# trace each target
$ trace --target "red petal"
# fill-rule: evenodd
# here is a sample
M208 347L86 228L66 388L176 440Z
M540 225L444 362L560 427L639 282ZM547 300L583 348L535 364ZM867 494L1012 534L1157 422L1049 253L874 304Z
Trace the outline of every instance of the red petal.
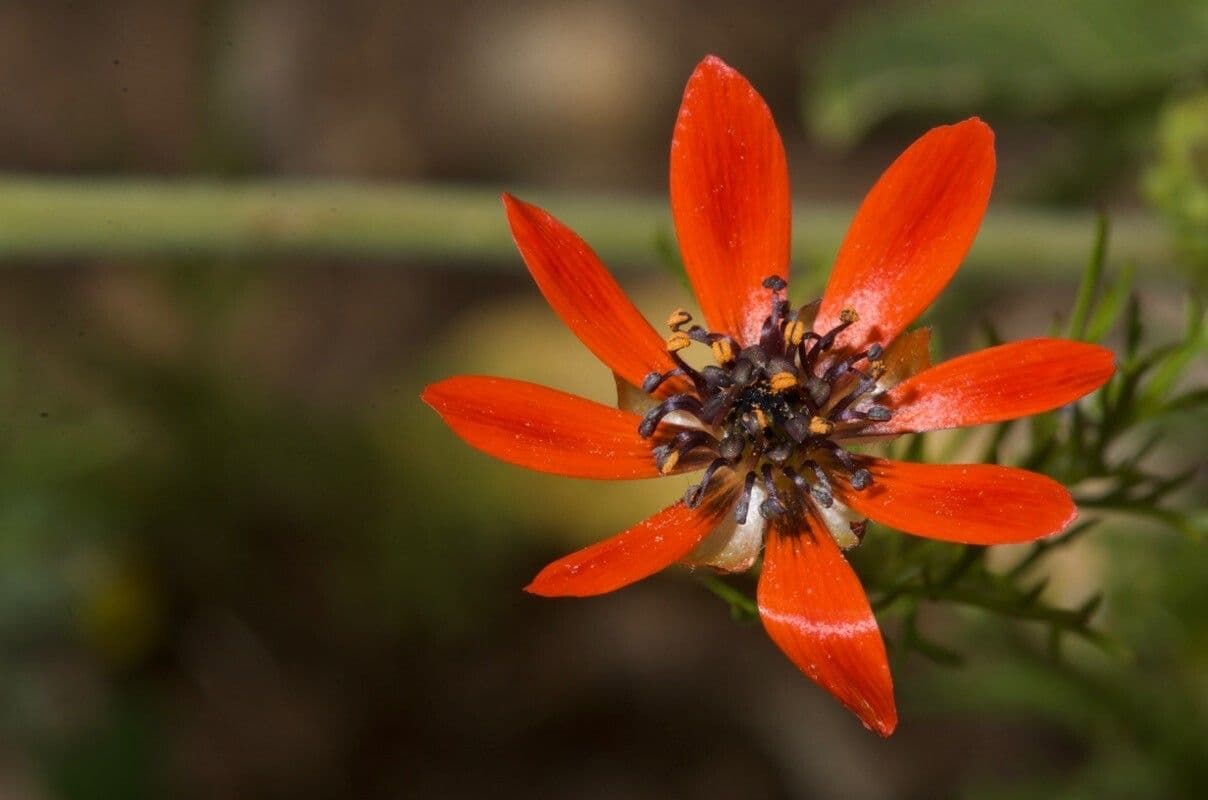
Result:
M505 194L503 200L515 242L536 283L550 305L564 322L599 359L634 386L641 386L645 376L652 371L667 372L675 367L666 350L665 342L634 306L590 247L571 230L542 209ZM672 388L665 383L664 392Z
M1046 476L1020 469L985 464L933 465L870 458L863 461L873 476L871 487L857 492L841 481L834 482L840 501L860 513L890 527L927 538L981 545L1027 542L1059 532L1074 520L1077 510L1068 491L1060 484Z
M889 736L898 724L891 676L880 631L859 581L831 537L814 523L798 531L777 530L766 542L763 570L758 583L757 597L761 619L768 634L798 668L856 714L867 727L883 736Z
M912 376L931 367L930 356L930 328L923 327L899 334L884 351L883 361L887 371L878 381L879 386L892 387Z
M1097 345L1057 339L1034 339L996 346L947 361L923 371L899 384L888 393L885 403L895 411L892 420L867 427L866 433L877 434L932 430L990 423L1048 411L1074 401L1103 385L1114 372L1114 354L1109 350Z
M889 343L932 302L956 271L976 235L988 203L995 170L994 139L991 129L976 117L957 124L934 128L911 145L883 174L865 198L848 231L833 268L814 328L823 332L837 325L842 308L850 306L859 313L859 320L839 339L843 345L858 348L871 342Z
M757 342L762 321L769 311L771 293L760 284L773 274L788 280L791 212L787 167L781 139L765 101L742 75L712 55L698 65L686 86L672 141L670 173L671 203L675 227L686 270L709 326L715 331L731 333L745 343Z
M729 510L734 498L734 491L728 489L709 497L696 509L689 509L680 501L625 531L556 561L545 567L525 589L529 592L544 596L592 596L621 588L656 573L687 556Z
M521 381L477 376L456 376L428 386L421 396L456 434L473 447L507 462L543 472L583 478L618 479L655 477L659 475L651 453L651 441L638 436L639 416L556 390Z

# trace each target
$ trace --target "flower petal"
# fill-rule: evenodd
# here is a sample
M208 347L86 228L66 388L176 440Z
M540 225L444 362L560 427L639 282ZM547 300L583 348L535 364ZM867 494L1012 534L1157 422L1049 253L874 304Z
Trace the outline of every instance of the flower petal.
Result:
M882 358L886 370L884 375L878 379L878 390L885 390L896 385L931 366L930 357L930 328L922 327L898 335L886 349Z
M627 530L552 563L542 570L526 588L528 592L544 596L592 596L621 588L656 573L682 559L705 537L732 505L735 492L727 489L708 496L696 509L690 509L680 501Z
M882 638L861 584L830 535L812 521L799 532L777 528L766 544L764 562L757 593L760 616L768 635L800 670L825 689L861 719L865 726L885 737L892 733L897 722L892 682Z
M840 344L857 349L872 342L888 344L929 305L955 273L976 235L989 200L995 169L994 138L991 129L976 117L957 124L934 128L911 145L881 176L861 205L839 250L815 325L816 331L826 331L838 324L842 308L853 307L860 319L839 338Z
M757 341L763 319L769 313L771 292L761 286L764 279L774 274L788 280L791 212L788 176L783 145L770 112L763 99L742 75L719 59L710 55L698 65L686 86L672 140L670 174L671 205L677 235L686 270L709 326L715 331L731 333L745 344Z
M534 470L567 476L603 479L622 479L656 477L660 475L651 453L652 441L638 436L639 416L553 389L517 380L476 376L456 376L428 386L421 396L456 434L473 447L505 461Z
M846 551L858 546L863 535L867 520L865 516L854 511L840 502L832 500L831 504L825 507L819 506L815 508L818 520L842 551Z
M981 545L1027 542L1062 531L1075 519L1077 510L1069 493L1061 484L1043 475L1020 469L983 464L934 465L868 458L861 462L872 473L872 485L861 491L854 491L845 481L834 481L834 487L842 502L873 520L905 532L933 539Z
M540 208L504 194L503 200L515 242L536 283L550 305L569 328L599 359L635 387L641 386L644 376L653 371L666 372L676 367L666 350L665 342L631 302L590 247L570 229ZM662 387L664 395L677 385L670 381Z
M712 530L685 559L685 563L694 566L708 566L721 571L735 573L748 571L755 563L763 546L768 521L757 511L768 495L761 480L752 484L746 520L742 524L735 521L733 514L726 514Z
M1114 355L1110 350L1097 345L1066 340L1041 338L1000 345L949 360L921 372L894 387L883 402L895 411L892 420L870 426L863 431L871 435L933 430L991 423L1048 411L1074 401L1103 385L1114 372Z

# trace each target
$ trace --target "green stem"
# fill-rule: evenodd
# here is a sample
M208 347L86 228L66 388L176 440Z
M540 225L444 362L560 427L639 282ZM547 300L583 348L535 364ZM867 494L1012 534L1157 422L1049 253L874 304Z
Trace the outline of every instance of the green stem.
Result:
M514 268L517 260L496 189L431 185L393 185L332 181L264 180L230 182L196 179L164 180L116 178L65 179L0 175L0 262L72 258L259 258L418 259L439 260L473 269ZM968 264L1001 268L1006 276L1074 281L1081 271L1094 228L1093 215L992 207ZM518 193L544 206L577 230L607 262L617 266L646 268L656 257L656 242L671 229L664 199L651 197L598 196L538 191ZM795 209L794 260L812 269L819 284L852 215L851 207L800 203ZM1113 218L1115 256L1145 263L1150 274L1175 274L1165 238L1147 215L1117 213Z
M1100 285L1106 260L1107 244L1109 236L1109 222L1106 213L1100 212L1096 221L1094 244L1089 262L1084 272L1069 323L1068 336L1074 339L1082 339L1085 335L1086 322L1094 299Z
M731 607L731 614L737 618L752 619L758 619L758 607L754 599L712 574L702 572L697 575L698 580L708 589Z

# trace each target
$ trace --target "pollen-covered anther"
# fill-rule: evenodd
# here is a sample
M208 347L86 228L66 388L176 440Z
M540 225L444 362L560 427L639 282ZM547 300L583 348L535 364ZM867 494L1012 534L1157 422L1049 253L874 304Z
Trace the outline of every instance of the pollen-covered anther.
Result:
M878 422L889 421L892 417L892 412L888 407L877 405L873 405L865 410L865 416L870 420Z
M853 488L859 491L867 488L872 483L872 477L870 471L864 468L859 468L850 475L849 480Z
M715 359L718 363L724 365L732 363L735 357L732 341L728 338L723 337L717 339L712 342L711 347L712 352Z
M802 444L809 434L809 422L807 418L803 416L794 416L785 421L784 426L785 430L795 443Z
M720 367L712 365L707 365L701 370L701 374L708 386L719 388L724 388L733 385L732 377L728 371Z
M745 441L741 436L733 435L729 435L722 439L719 446L718 451L719 456L731 462L739 461L745 448Z
M681 428L670 440L651 448L657 470L665 475L698 468L704 457L711 456L700 481L688 488L683 500L692 509L702 502L715 477L745 475L744 488L734 516L742 521L752 509L768 519L802 508L806 502L823 509L833 506L836 499L828 475L839 476L857 491L872 485L873 475L833 438L837 430L854 431L892 417L892 410L879 403L877 378L886 372L883 347L875 342L863 350L820 361L841 334L859 319L853 308L844 308L838 323L822 334L813 331L807 307L793 315L782 294L786 288L784 280L772 275L762 285L772 293L772 302L757 342L743 346L733 336L694 324L689 313L679 308L666 319L670 334L665 342L676 367L666 373L650 372L641 385L649 394L675 375L691 381L647 411L637 429L641 437L651 439L664 418L673 413L695 419L698 425L683 429L684 419L674 420ZM708 346L717 363L696 369L677 355L694 341ZM752 504L751 487L759 481L764 498ZM827 452L825 468L810 455L818 450Z
M795 388L798 384L797 376L793 372L784 371L773 374L769 380L769 384L772 391L776 393L781 393Z
M784 337L786 341L790 346L795 347L799 346L809 331L809 329L804 322L798 319L794 319L787 323L784 330Z
M773 274L767 277L762 282L763 287L770 290L774 293L778 293L787 288L787 282L781 276Z
M742 349L738 355L740 359L744 360L761 369L769 365L769 354L761 347L757 345L752 345Z
M666 348L668 352L677 352L690 346L692 341L688 333L681 331L676 331L666 339Z
M749 507L753 489L757 476L754 471L748 471L745 477L743 487L738 500L734 508L734 517L735 522L741 525L746 523L749 511Z
M810 433L819 436L826 436L832 433L834 429L834 423L820 416L815 416L810 419L809 426Z
M807 389L811 398L816 406L821 406L829 398L832 388L830 383L815 377L811 377L807 383Z
M680 327L692 320L692 316L683 309L677 309L667 319L666 324L669 329L674 332L678 332Z

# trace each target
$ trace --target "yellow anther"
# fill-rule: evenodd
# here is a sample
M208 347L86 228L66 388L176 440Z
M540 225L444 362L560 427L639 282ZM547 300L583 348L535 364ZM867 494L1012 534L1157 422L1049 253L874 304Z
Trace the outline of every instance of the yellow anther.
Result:
M712 342L711 347L714 357L719 364L728 364L734 361L734 355L733 346L731 340L727 338L720 338Z
M809 430L811 434L822 436L829 435L834 429L834 423L820 416L814 416L810 419L809 426Z
M666 340L666 349L670 352L676 352L690 346L691 340L689 336L686 332L676 331Z
M770 422L765 412L760 408L755 408L753 411L756 421L760 428L765 430L771 427Z
M666 322L667 327L673 331L678 332L679 327L691 321L692 319L691 315L683 309L676 309L668 318Z
M859 316L853 307L846 307L841 310L839 317L840 321L844 323L854 323L859 320Z
M680 458L680 451L672 451L659 467L660 473L664 475L670 474L676 467Z
M874 360L869 362L868 371L869 375L874 379L878 379L884 375L887 371L887 366L883 360Z
M780 393L792 389L798 385L798 379L793 373L785 371L777 373L771 376L769 383L773 392Z
M784 336L786 341L792 346L798 346L803 341L808 330L804 322L800 320L793 320L788 322L784 330Z

